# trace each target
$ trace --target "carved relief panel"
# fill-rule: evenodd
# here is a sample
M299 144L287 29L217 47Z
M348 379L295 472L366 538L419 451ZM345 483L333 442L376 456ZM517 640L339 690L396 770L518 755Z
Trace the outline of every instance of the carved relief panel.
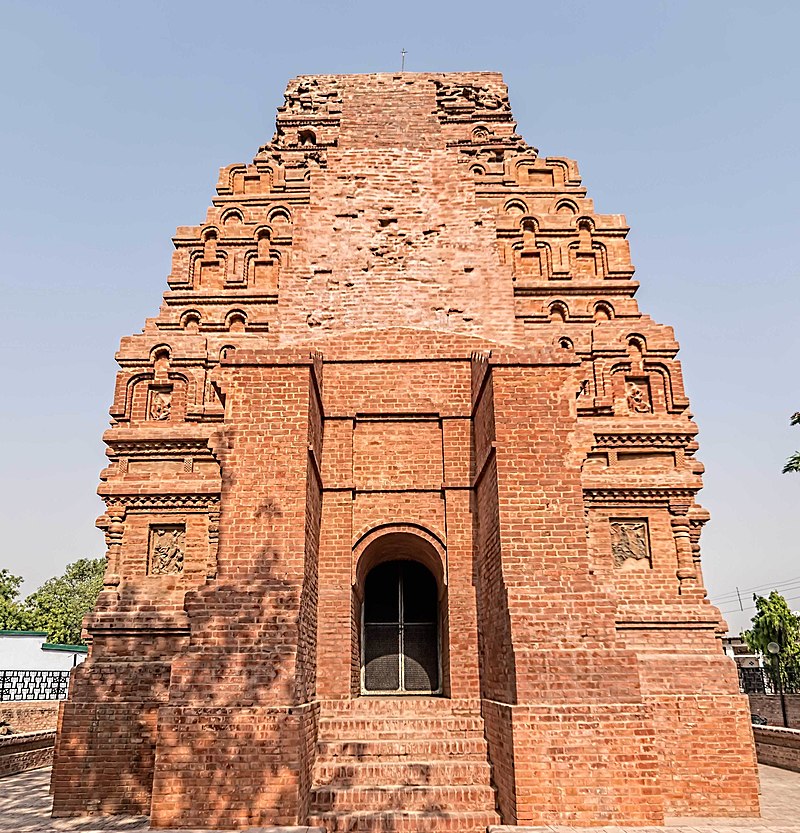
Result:
M648 414L653 412L652 399L649 381L647 377L626 377L625 384L626 401L628 409L631 413L644 414Z
M146 415L146 419L154 421L166 421L170 419L172 404L172 399L173 387L170 385L151 385L148 390L148 397Z
M615 567L624 569L638 563L642 563L651 568L652 564L648 524L647 519L610 519L611 543L611 549Z
M506 90L498 85L490 84L483 85L461 84L445 84L437 82L437 103L440 111L450 115L455 114L459 115L472 114L478 111L494 113L506 113L511 111Z
M183 572L185 549L185 524L171 524L169 525L155 525L150 527L150 534L148 560L148 574L157 575L179 574Z
M202 392L204 368L200 367L186 369L186 373L176 374L163 369L156 372L150 372L146 369L121 374L121 381L112 414L117 420L135 424L145 422L168 423L185 420L187 407L196 409L203 404L196 400L198 390ZM187 404L187 396L191 396L191 401Z

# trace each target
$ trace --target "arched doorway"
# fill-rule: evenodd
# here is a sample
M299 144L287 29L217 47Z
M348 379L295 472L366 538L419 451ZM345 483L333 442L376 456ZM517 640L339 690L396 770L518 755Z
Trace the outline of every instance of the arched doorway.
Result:
M409 560L393 560L378 564L368 573L364 585L362 629L362 694L432 694L441 692L438 586L433 574L421 563Z

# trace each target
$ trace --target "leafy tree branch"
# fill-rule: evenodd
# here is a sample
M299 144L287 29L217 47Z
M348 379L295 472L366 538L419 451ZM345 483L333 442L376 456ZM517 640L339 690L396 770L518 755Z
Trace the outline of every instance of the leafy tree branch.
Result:
M781 689L787 692L800 692L800 617L791 611L784 597L776 591L772 591L768 597L754 595L756 610L751 629L744 631L742 635L749 648L763 657L765 669L775 690ZM774 654L768 650L769 643L776 643L780 651Z
M800 472L800 452L796 452L791 455L784 466L782 471L783 473ZM790 425L796 425L800 424L800 412L795 412L790 419Z
M46 632L48 641L63 644L81 644L81 630L83 617L92 610L101 589L106 562L105 558L93 559L81 559L67 566L63 575L51 578L22 602L19 597L19 590L23 579L4 569L0 570L0 630L37 630Z

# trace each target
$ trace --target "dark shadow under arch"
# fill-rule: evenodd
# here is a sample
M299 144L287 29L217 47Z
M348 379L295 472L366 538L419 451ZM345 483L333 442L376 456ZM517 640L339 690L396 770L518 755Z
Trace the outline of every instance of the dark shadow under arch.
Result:
M420 561L407 558L381 561L370 570L365 579L362 612L362 652L361 689L363 694L435 694L441 691L440 615L438 583L431 571Z

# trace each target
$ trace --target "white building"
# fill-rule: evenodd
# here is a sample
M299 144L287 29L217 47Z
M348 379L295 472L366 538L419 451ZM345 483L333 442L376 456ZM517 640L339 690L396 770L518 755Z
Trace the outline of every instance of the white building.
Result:
M85 660L88 650L86 646L53 644L46 642L47 632L0 630L0 671L67 671Z
M723 647L725 654L734 660L738 668L758 668L761 664L761 660L759 655L751 650L747 644L741 636L727 635L722 639Z

